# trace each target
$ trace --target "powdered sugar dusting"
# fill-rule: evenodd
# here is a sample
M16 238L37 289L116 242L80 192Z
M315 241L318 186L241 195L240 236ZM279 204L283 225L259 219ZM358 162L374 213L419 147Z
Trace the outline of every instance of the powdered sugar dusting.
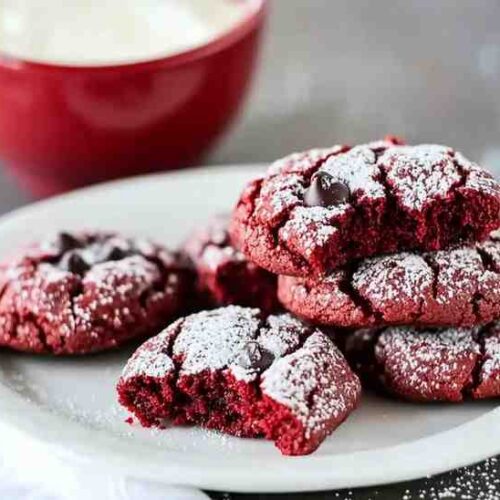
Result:
M175 366L169 354L172 342L179 326L183 321L178 319L173 325L156 336L149 340L138 349L127 363L123 371L122 375L124 379L130 378L138 375L156 378L162 378L173 372Z
M167 371L173 368L172 357L179 361L180 375L191 375L203 372L229 369L238 380L252 381L259 375L254 369L241 367L235 362L250 341L254 341L278 358L299 347L302 336L309 332L305 325L289 314L270 315L267 321L263 321L259 310L235 306L228 307L197 313L174 323L161 333L141 346L130 360L124 373L128 377L132 375L165 376L160 368L164 367Z
M60 269L50 264L41 263L38 269L41 277L46 284L57 284L62 282L68 278L68 272ZM7 273L8 278L16 280L20 275L18 274L23 272L19 269L14 267L9 269Z
M292 410L305 427L305 435L308 439L312 432L320 432L324 430L332 418L336 419L348 413L352 408L353 401L357 401L360 391L359 381L352 373L340 352L327 337L319 332L315 332L308 338L300 349L278 360L263 375L261 386L263 393Z
M268 179L262 186L260 195L255 204L255 216L263 222L275 223L281 219L286 213L302 203L305 190L304 181L298 174L290 174L283 176L278 176Z
M77 314L74 310L68 291L74 290L77 286L75 279L70 273L64 272L48 264L40 264L36 273L34 270L16 266L8 271L11 290L3 296L8 300L10 296L14 306L17 310L24 310L28 303L31 314L44 318L47 323L47 329L54 329L62 338L66 338L74 334Z
M265 349L273 354L277 358L284 356L298 347L305 332L305 325L301 321L289 314L281 314L277 315L269 316L267 322L268 328L262 329L258 339L259 344Z
M462 179L460 172L453 160L452 150L445 146L424 144L415 146L400 146L388 149L378 161L386 173L387 180L402 206L410 210L421 210L430 200L443 198L449 194L453 186L457 185Z
M440 359L440 351L443 350L456 354L467 353L469 352L478 353L478 348L474 340L474 333L477 329L457 328L452 328L437 330L415 330L415 328L410 326L403 326L399 327L389 327L384 330L379 339L379 345L387 349L394 349L403 354L410 360L416 357L420 360L425 361L429 361ZM413 350L413 346L419 346L418 352Z
M428 477L412 483L406 483L394 484L377 488L371 488L358 497L358 491L346 490L332 492L330 499L347 500L361 498L366 498L372 500L383 500L387 498L396 498L404 500L498 500L500 496L500 470L498 458L492 457L484 462L437 476ZM221 500L233 500L230 498L224 498Z
M434 331L430 330L416 330L412 327L392 327L383 331L380 336L375 348L375 354L379 362L384 368L385 376L391 380L391 385L404 388L423 397L432 398L436 391L443 389L460 394L463 387L468 381L463 379L463 366L469 366L465 373L470 378L477 358L480 354L480 349L474 339L477 329L451 328Z
M185 319L173 344L172 352L175 357L182 360L180 374L197 374L206 370L211 371L229 369L237 379L249 381L254 379L259 375L255 370L241 367L235 361L250 341L255 341L266 350L272 353L276 358L280 357L294 349L299 345L301 337L307 332L303 323L288 314L272 315L263 322L259 310L234 306L229 306L224 308L193 314Z
M346 153L330 157L320 169L320 170L328 173L334 182L339 181L347 185L353 195L360 199L367 197L374 199L385 197L385 191L383 185L377 180L380 174L379 168L376 164L376 156L373 150L365 145L355 147Z
M288 221L279 232L281 239L291 248L304 257L308 257L315 251L329 245L332 239L338 233L338 229L333 225L334 220L345 213L349 210L349 205L342 204L335 207L328 208L318 207L304 208L306 207L298 207L292 212Z
M141 291L145 291L143 287L153 282L159 278L159 272L156 266L141 256L133 256L118 261L114 261L97 264L84 276L83 283L98 286L109 285L113 284L116 280L121 281L125 278L133 278L136 283L142 285ZM118 293L125 293L130 287L118 289Z
M472 300L472 297L476 291L481 292L485 285L488 289L491 284L499 281L497 273L484 269L481 257L475 248L461 248L448 251L440 251L432 254L428 254L428 258L436 263L439 269L437 281L437 288L436 301L440 304L445 305L450 301L466 296Z
M90 328L94 320L95 312L100 310L101 318L109 321L117 328L122 327L130 312L130 299L138 298L160 280L160 273L155 265L140 256L134 256L122 260L97 264L86 274L82 281L83 293L74 299L74 309L76 324L80 327Z
M252 309L232 306L226 308L200 312L186 318L173 346L173 355L182 358L181 374L192 374L199 373L205 370L217 370L226 368L243 349L248 342L256 337L261 323L258 309Z
M399 303L403 303L409 300L419 302L423 300L430 292L433 282L433 272L423 258L415 254L407 253L402 253L394 255L372 258L362 262L352 279L353 285L360 293L373 303L377 304L377 309L382 309L388 304L392 306Z

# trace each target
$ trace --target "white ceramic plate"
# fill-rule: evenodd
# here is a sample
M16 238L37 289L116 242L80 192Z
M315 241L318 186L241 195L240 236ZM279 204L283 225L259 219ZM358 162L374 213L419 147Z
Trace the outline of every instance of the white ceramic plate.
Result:
M237 439L194 428L181 428L158 431L145 430L125 423L126 414L116 403L114 385L129 354L129 350L75 359L40 358L4 352L0 354L0 423L13 427L51 449L51 453L118 469L133 476L169 483L191 485L208 489L255 492L283 492L363 486L417 478L475 462L500 452L500 411L495 402L468 403L461 405L413 405L365 395L360 408L311 456L296 458L283 458L270 442L259 440ZM235 167L211 168L138 178L106 184L49 200L15 212L0 220L0 257L11 253L16 246L62 228L96 227L149 236L172 246L181 242L189 230L212 214L229 210L245 181L257 172L258 167Z

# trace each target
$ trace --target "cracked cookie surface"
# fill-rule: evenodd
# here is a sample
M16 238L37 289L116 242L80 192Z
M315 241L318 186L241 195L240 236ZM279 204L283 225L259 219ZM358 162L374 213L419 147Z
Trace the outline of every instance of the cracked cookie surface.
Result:
M412 327L390 327L383 329L363 329L344 335L338 335L339 342L352 366L360 375L366 384L404 399L419 402L441 401L458 402L471 398L476 399L500 397L500 323L494 322L486 326L473 328L419 329Z
M233 213L231 232L235 244L256 264L274 273L295 276L324 275L348 262L370 256L411 250L424 251L437 251L459 242L464 243L483 240L500 225L500 186L489 173L449 147L437 145L405 146L392 139L349 148L342 146L296 153L275 162L264 176L248 183Z
M197 289L201 305L211 307L235 304L244 306L257 307L264 311L271 312L279 307L276 291L277 283L277 277L247 260L245 256L231 244L228 231L229 215L220 215L213 218L191 235L184 246L184 250L190 258L197 275Z
M279 276L278 295L285 308L307 320L325 325L349 328L405 324L440 326L473 326L487 323L500 318L500 232L496 231L491 234L489 239L475 245L422 254L403 253L370 258L340 269L323 278L304 278Z
M36 353L81 354L100 351L113 348L133 338L139 338L154 335L186 307L187 295L192 286L192 274L183 258L145 240L125 238L115 234L99 232L81 232L77 233L60 233L38 244L28 247L22 255L2 265L0 271L0 344L17 350Z
M138 349L127 364L117 387L120 402L138 417L144 426L163 426L167 421L175 425L193 424L243 437L262 437L272 440L284 455L301 455L313 452L333 430L344 421L357 404L360 394L360 383L338 349L326 335L287 314L267 316L257 309L230 306L223 308L201 312L176 321L159 335L149 340Z

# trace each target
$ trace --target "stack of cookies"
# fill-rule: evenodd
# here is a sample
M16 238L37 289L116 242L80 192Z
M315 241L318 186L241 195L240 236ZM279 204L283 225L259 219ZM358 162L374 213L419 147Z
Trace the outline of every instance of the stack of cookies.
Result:
M254 264L278 275L278 298L287 310L312 324L326 326L366 383L396 396L415 401L460 401L464 399L500 396L500 299L500 231L500 187L488 172L449 147L434 145L406 146L395 138L355 147L336 147L295 154L275 162L264 176L248 184L234 212L231 227L232 240Z

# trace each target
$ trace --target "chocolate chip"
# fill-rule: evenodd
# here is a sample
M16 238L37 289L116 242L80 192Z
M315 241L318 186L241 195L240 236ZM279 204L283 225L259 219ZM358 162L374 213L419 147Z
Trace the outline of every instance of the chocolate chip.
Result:
M130 252L128 252L122 248L114 245L103 246L101 255L99 256L101 261L113 261L120 260L130 255Z
M305 205L310 207L317 206L327 207L337 205L348 201L350 194L349 187L345 184L335 180L328 172L318 171L312 178L311 183L305 194L304 201Z
M109 253L108 258L108 260L120 260L129 256L129 252L126 251L121 248L117 247L113 247Z
M59 267L64 270L75 274L82 275L90 269L90 265L83 257L80 252L75 250L68 252L64 255L59 264Z
M271 365L274 360L274 356L268 351L264 349L255 341L251 341L246 344L243 350L237 358L235 363L243 368L258 371L260 372L266 370Z
M61 232L57 234L57 235L53 244L53 247L57 249L59 252L63 253L70 250L80 247L80 241L76 238L70 234L66 232Z
M89 249L94 257L93 260L95 263L99 263L111 261L117 261L136 254L141 253L131 248L125 248L121 245L113 243L112 241L107 241L109 242L96 243Z

